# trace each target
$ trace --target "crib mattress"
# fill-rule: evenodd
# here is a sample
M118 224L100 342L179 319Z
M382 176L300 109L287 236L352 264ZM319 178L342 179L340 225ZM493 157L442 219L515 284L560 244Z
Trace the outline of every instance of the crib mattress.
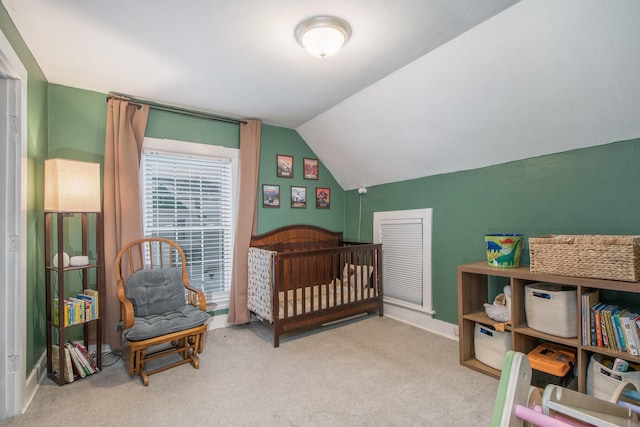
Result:
M280 320L285 317L285 303L287 317L298 315L349 303L358 301L375 296L373 289L359 287L355 288L348 285L342 285L338 279L336 283L332 282L328 284L311 286L294 290L282 291L279 294L279 310L278 312Z

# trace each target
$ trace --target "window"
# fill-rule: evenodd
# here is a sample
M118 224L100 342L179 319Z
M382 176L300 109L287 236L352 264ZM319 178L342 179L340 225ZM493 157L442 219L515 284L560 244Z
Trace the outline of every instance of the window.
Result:
M228 306L232 264L236 202L235 191L238 150L208 145L145 138L141 166L142 206L144 237L163 237L176 241L186 254L188 272L191 285L202 290L208 303L216 303L220 309Z
M433 315L431 292L431 237L432 209L417 209L401 211L374 212L374 242L382 244L383 276L383 281L385 302L391 303Z

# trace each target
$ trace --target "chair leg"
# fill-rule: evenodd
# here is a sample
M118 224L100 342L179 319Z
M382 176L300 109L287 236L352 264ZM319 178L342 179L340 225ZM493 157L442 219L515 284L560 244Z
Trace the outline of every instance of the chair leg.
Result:
M199 359L197 355L199 351L197 351L200 346L201 338L201 334L197 334L195 335L190 337L190 341L192 342L191 350L192 348L191 354L191 358L192 364L194 368L199 369Z
M149 385L149 377L145 371L143 370L142 370L139 375L145 387Z
M131 349L130 348L129 361L129 375L133 375L136 373L135 370L135 361L137 357L137 353Z

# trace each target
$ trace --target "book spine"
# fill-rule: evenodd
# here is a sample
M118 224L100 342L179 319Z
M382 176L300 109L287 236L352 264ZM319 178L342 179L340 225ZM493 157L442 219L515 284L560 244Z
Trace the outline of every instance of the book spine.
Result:
M627 352L626 338L626 334L624 332L622 328L620 316L625 314L623 310L619 312L612 315L613 325L614 326L618 343L619 351L623 352Z
M588 330L589 332L588 325L589 325L588 318L587 298L587 294L581 294L581 303L582 313L581 317L582 321L582 341L583 345L589 345L588 338Z
M600 312L600 320L602 337L603 347L608 348L609 348L609 343L607 331L606 326L606 310L603 308Z
M612 312L615 308L614 306L606 311L605 320L606 324L607 332L609 347L612 350L618 350L618 345L616 340L616 336L615 332L613 328L612 319Z
M71 358L69 350L65 347L64 350L65 362L65 380L68 382L73 382L75 378L73 372L73 370Z
M628 345L627 351L634 356L638 356L638 341L636 340L637 334L637 328L635 320L638 316L635 314L629 314L622 317L621 318L627 341Z
M597 346L597 335L596 337L597 330L595 324L595 309L596 305L595 305L590 308L591 313L590 318L590 331L591 335L590 340L590 345L593 346Z
M54 298L53 303L53 317L52 321L53 325L58 326L59 322L59 300L58 298Z
M98 318L100 314L98 309L99 305L99 295L98 290L86 288L88 289L84 289L83 293L94 298L95 310L95 318Z
M601 312L599 308L594 309L595 318L596 338L598 347L603 347L604 345L602 332L601 323Z

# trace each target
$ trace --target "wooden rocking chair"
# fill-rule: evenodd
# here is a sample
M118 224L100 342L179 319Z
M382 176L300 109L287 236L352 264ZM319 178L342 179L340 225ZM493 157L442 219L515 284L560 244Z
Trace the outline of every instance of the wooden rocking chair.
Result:
M162 238L145 238L134 241L123 247L116 257L115 266L118 297L121 303L121 323L123 339L130 346L129 375L139 374L145 386L149 383L148 376L185 363L191 363L197 370L199 367L198 354L202 352L204 343L204 334L207 330L207 321L210 316L206 311L206 304L203 292L190 286L186 266L185 254L179 245L170 240ZM175 354L179 354L179 360L149 371L146 370L146 362Z

